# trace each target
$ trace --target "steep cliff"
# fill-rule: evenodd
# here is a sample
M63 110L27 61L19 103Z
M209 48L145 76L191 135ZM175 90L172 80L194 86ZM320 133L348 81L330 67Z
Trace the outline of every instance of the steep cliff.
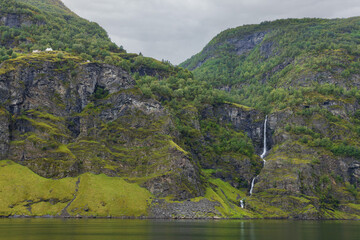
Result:
M192 70L196 77L225 92L227 98L268 114L267 151L266 162L254 181L254 192L246 201L246 207L265 216L275 217L315 219L357 218L359 202L359 185L360 181L358 177L360 153L359 136L359 59L360 53L358 47L359 17L331 20L325 19L290 19L245 26L227 30L215 37L200 53L185 61L182 65ZM261 146L260 142L253 139L254 145ZM251 131L242 128L252 137Z
M131 77L121 69L109 65L78 62L76 58L57 59L53 54L42 54L36 56L32 55L3 63L2 68L12 67L0 76L1 87L2 117L5 120L1 122L2 139L1 155L3 159L10 159L28 167L43 177L60 178L79 175L88 171L97 174L104 173L110 176L119 176L137 179L156 196L166 196L172 194L177 200L197 196L202 193L198 170L184 152L178 150L177 146L172 140L173 125L169 115L159 102L144 98Z
M242 216L251 214L228 209L238 208L238 198L245 193L220 180L213 182L209 178L220 178L238 187L240 182L246 188L260 166L260 161L253 153L223 156L216 154L217 160L213 161L202 155L203 149L199 152L185 150L177 144L181 136L176 127L171 111L164 108L161 103L151 98L145 97L130 75L120 68L105 64L84 62L80 57L64 54L60 59L57 52L24 55L2 63L0 76L1 124L0 154L3 161L1 171L23 187L27 184L22 179L27 176L36 186L37 190L15 191L11 190L12 183L6 178L1 180L7 188L1 193L13 195L0 210L3 216L14 215L97 216L188 217ZM208 105L201 114L200 121L218 121L225 129L228 121L232 132L237 132L241 138L257 141L261 138L261 113L230 104L223 104L224 109L219 105ZM116 208L110 207L117 201L131 201L120 194L136 197L136 191L140 191L145 201L139 207L126 212L127 202ZM217 137L217 132L198 137L203 139L201 147L211 146ZM116 196L104 198L97 197L110 189ZM33 173L13 163L17 163L31 169ZM245 136L241 130L249 131L249 137ZM94 185L90 193L86 192L90 185ZM226 196L224 192L230 192L233 196ZM192 122L196 125L200 128L200 122ZM183 203L174 201L188 200ZM63 195L64 191L72 194ZM45 187L53 186L50 190ZM122 189L117 191L116 186Z
M215 37L202 52L182 64L193 72L166 62L129 53L112 43L101 27L78 17L57 0L1 0L0 94L0 216L112 217L191 218L289 218L312 219L359 219L360 144L359 38L359 18L328 20L321 19L281 20L227 30ZM267 145L266 163L258 156L264 151L264 137ZM264 122L266 115L268 119L264 135ZM55 51L37 51L50 47Z

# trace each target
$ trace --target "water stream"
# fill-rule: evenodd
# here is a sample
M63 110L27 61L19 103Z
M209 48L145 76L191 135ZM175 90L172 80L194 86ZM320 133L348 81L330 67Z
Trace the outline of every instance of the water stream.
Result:
M266 116L264 124L264 139L263 137L264 141L263 139L264 143L263 152L260 157L261 157L264 162L265 165L266 161L264 158L267 152L267 136L266 138L267 126L268 116Z
M263 161L265 167L266 161L264 158L267 153L267 139L266 135L267 131L267 126L268 116L266 116L264 123L264 135L263 142L264 140L263 152L260 156ZM250 192L249 191L251 197L251 194L252 196L254 185L255 185L255 181L258 176L257 176L253 178L251 185Z
M263 148L263 152L260 156L263 161L265 167L266 161L264 158L267 153L267 140L266 136L267 130L267 126L268 116L266 116L264 123L264 130L263 134L264 136L263 141L264 145ZM251 184L250 193L249 191L250 196L252 195L255 183L256 180L258 176L257 176L253 178ZM241 201L240 199L240 204L241 208L243 208L245 207L244 200L243 198Z

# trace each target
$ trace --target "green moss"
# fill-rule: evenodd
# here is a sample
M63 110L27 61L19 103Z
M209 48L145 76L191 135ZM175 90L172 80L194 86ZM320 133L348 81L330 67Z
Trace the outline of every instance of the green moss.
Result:
M49 121L41 121L38 119L33 119L26 116L20 116L19 119L27 120L28 121L36 128L37 128L45 133L49 134L51 136L60 136L65 138L69 138L68 137L64 132L67 133L65 131L60 129L60 128L65 129L65 127L61 124L58 123L56 124Z
M0 107L0 117L2 115L6 115L7 112L4 108Z
M67 146L62 144L63 145L57 146L59 147L55 150L53 151L56 153L62 153L67 155L74 159L76 158L74 154L71 152Z
M20 146L25 144L25 141L23 140L18 140L16 141L12 141L11 140L10 145L19 145Z
M47 112L47 113L42 112L34 110L30 110L28 111L27 112L27 113L35 117L44 119L49 120L56 122L59 122L64 121L64 118L55 116Z
M58 180L45 179L37 175L27 168L14 163L10 161L0 161L0 215L4 216L15 215L33 215L37 216L49 214L54 215L60 214L62 209L66 203L72 199L75 191L75 179L69 178Z
M262 218L287 218L291 215L289 213L285 211L280 208L269 204L256 198L250 197L247 201L248 206L247 207L256 214Z
M246 192L244 192L231 186L229 183L225 182L220 179L209 179L210 187L206 188L206 193L204 197L199 197L191 200L197 202L204 198L220 203L221 206L216 208L222 215L222 217L227 218L237 218L256 217L260 216L253 213L247 209L242 209L240 206L240 200L244 200L246 204Z
M348 205L348 206L359 211L360 211L360 204L356 204L350 203L346 205Z
M0 69L0 75L2 75L15 70L15 68L12 64L6 63L2 64L2 65Z
M202 169L202 171L203 175L207 177L207 178L211 178L211 177L215 172L216 174L216 170L214 169Z
M133 216L138 217L147 215L147 210L151 195L146 189L140 187L136 184L127 183L123 179L117 178L113 178L103 175L95 175L88 173L80 177L79 191L75 200L71 205L67 211L72 215L80 214L87 216Z
M293 199L302 203L306 203L304 204L309 203L312 202L308 199L302 197L290 196L288 197L292 199Z
M29 133L29 134L26 139L29 141L30 141L35 144L41 143L39 144L45 144L47 141L41 138L35 134L33 133Z
M118 166L116 166L105 163L105 164L104 168L115 171Z
M71 200L74 200L67 210L70 215L101 216L146 216L148 205L151 200L151 194L145 189L140 187L136 184L128 183L120 178L113 178L102 175L84 174L79 177L80 183L77 185L78 178L66 178L59 180L55 180L43 178L37 175L27 168L9 161L0 161L0 216L19 215L30 215L34 216L51 215L55 216L61 214L62 211Z
M253 110L255 109L247 106L236 103L230 102L224 102L226 103L242 109L242 110L249 111Z
M190 154L182 148L173 141L171 139L169 142L171 147L172 147L176 149L181 152L182 152L187 155Z

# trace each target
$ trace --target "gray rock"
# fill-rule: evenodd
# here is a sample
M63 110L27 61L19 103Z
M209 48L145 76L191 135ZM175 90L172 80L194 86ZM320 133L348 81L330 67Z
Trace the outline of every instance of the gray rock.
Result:
M149 217L152 218L164 219L169 218L192 219L207 218L212 218L216 216L221 216L221 213L214 207L221 207L220 203L216 202L209 201L208 199L203 199L197 202L190 201L178 202L180 203L175 202L171 203L164 200L159 200L157 199L152 202L149 212Z

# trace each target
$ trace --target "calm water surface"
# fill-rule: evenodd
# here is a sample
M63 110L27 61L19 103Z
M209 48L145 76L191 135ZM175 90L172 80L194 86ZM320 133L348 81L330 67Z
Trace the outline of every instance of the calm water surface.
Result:
M189 240L194 239L199 240L204 239L208 240L215 239L233 240L237 239L252 240L349 240L360 240L360 222L354 221L294 221L272 220L247 220L195 221L137 220L91 219L87 220L81 219L72 219L68 220L58 219L0 219L0 240L16 240L20 239L33 240L58 240L106 240L110 239L133 240L147 240L151 239L158 240Z

